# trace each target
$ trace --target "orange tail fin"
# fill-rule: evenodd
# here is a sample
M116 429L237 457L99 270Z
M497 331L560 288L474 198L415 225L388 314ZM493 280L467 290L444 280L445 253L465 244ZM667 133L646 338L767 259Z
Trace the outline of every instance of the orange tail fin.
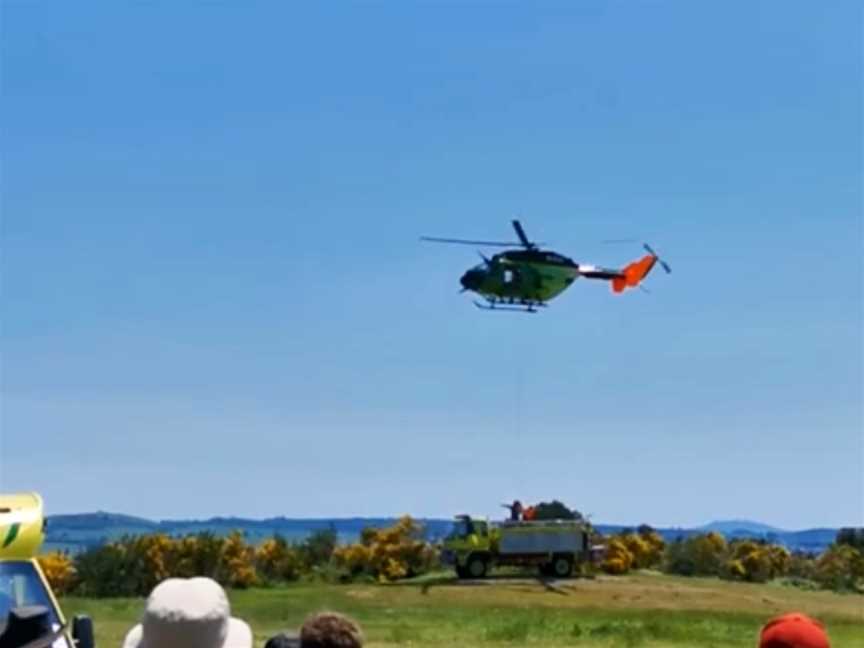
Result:
M626 266L622 271L623 277L614 278L612 281L612 288L614 293L620 293L628 288L637 287L646 276L650 273L657 261L656 257L652 255L647 255L642 258Z

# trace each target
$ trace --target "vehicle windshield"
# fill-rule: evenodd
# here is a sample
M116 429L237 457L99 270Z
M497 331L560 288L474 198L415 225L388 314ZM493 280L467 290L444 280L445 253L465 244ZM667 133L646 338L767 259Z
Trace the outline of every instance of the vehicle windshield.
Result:
M0 562L0 644L7 625L10 611L14 608L28 606L43 606L49 610L51 628L55 630L59 629L61 624L51 599L33 565L26 561L17 561L13 562ZM55 641L52 648L72 648L64 637Z
M463 538L468 536L472 532L473 528L469 520L462 518L455 520L448 536L450 538Z

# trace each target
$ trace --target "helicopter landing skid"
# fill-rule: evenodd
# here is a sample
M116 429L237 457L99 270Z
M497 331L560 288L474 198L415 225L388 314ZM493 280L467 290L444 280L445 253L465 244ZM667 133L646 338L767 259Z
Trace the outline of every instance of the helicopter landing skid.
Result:
M512 303L506 302L490 301L486 303L474 301L474 305L481 310L494 311L524 312L527 313L536 313L538 307L547 307L545 303L538 302L534 303L521 303L516 302Z

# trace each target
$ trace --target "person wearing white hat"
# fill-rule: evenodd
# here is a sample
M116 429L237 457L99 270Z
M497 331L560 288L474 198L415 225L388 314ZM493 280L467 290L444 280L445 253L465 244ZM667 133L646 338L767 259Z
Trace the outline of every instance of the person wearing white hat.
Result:
M148 598L141 623L130 630L123 644L123 648L253 648L253 636L249 625L241 620L230 616L230 604L222 587L212 579L200 577L188 579L169 578L155 587Z

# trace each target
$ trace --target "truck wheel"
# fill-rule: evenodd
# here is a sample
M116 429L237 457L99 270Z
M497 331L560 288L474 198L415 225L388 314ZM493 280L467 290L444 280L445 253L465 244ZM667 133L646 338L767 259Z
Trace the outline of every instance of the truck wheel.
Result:
M573 566L573 562L571 557L567 556L556 556L552 562L552 571L554 575L559 578L564 578L572 576Z
M486 560L483 556L477 555L470 556L466 565L466 569L469 577L476 579L486 578L485 577L487 573L488 565Z

